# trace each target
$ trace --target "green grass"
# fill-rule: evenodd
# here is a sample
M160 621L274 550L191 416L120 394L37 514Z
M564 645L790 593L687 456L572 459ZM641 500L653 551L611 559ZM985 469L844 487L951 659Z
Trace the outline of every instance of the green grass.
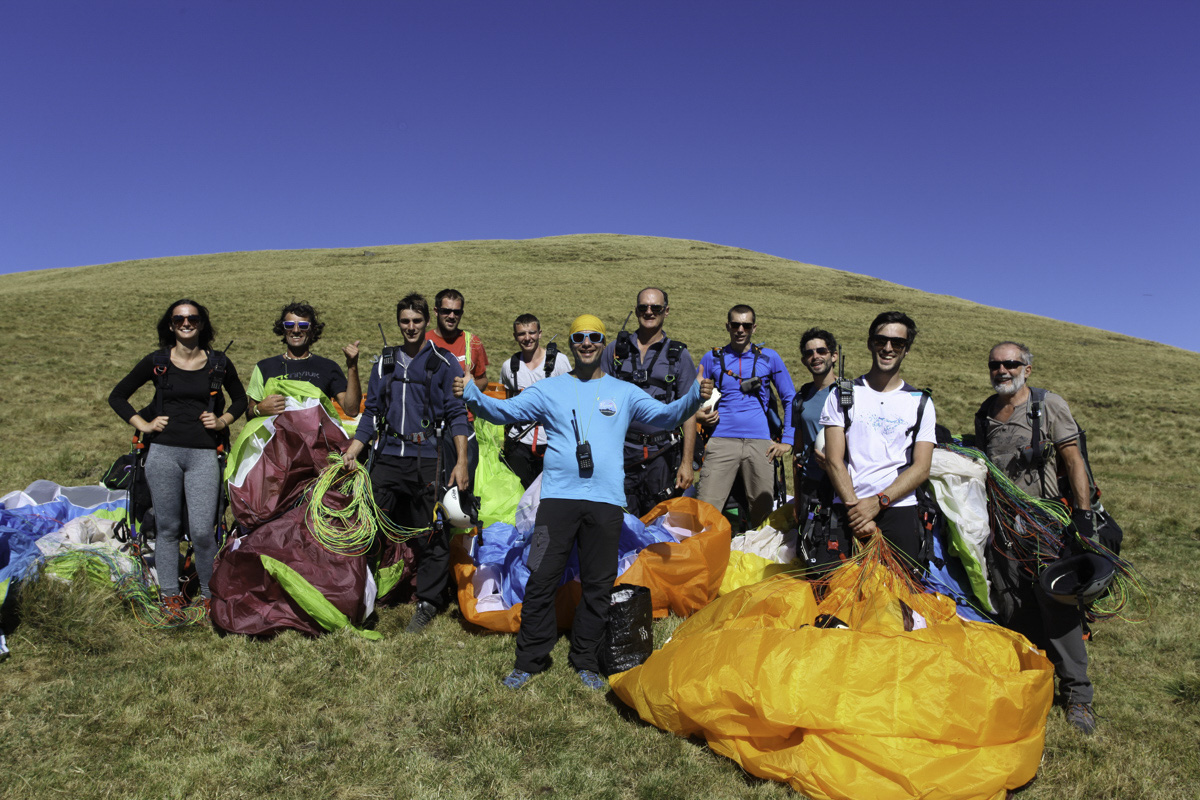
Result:
M561 342L574 315L594 312L616 330L645 284L659 284L670 293L669 333L689 343L694 356L724 341L724 311L738 301L758 310L758 337L781 352L799 383L798 334L815 324L840 336L851 374L866 368L865 327L881 309L906 309L922 329L904 370L911 383L932 388L940 422L963 432L988 388L984 363L990 343L1007 337L1025 341L1036 353L1033 383L1063 393L1084 426L1107 506L1126 529L1126 553L1141 570L1155 605L1146 622L1102 622L1090 650L1101 734L1084 740L1052 713L1040 775L1022 798L1189 798L1200 796L1200 620L1200 513L1194 499L1200 486L1200 353L927 293L865 277L706 243L638 237L591 235L542 239L196 256L0 276L0 494L44 477L65 484L93 483L128 442L129 431L106 406L109 389L154 345L153 325L169 301L191 295L211 308L221 346L235 338L230 355L245 380L255 361L280 350L269 329L279 307L295 297L318 305L328 325L316 352L335 358L342 343L361 338L366 356L379 351L378 322L393 338L395 301L412 289L428 294L452 285L467 296L464 325L485 339L496 378L500 360L512 352L511 320L532 310ZM555 652L556 667L514 695L497 683L512 665L512 637L468 633L453 617L440 617L423 638L403 635L411 608L383 609L378 644L339 634L312 641L290 634L262 643L200 631L146 632L109 595L85 584L27 584L19 598L24 621L9 641L14 655L0 667L0 797L464 797L727 798L796 796L785 786L753 779L703 745L646 726L610 697L585 692L567 668L565 640ZM670 618L655 626L659 644L679 621Z

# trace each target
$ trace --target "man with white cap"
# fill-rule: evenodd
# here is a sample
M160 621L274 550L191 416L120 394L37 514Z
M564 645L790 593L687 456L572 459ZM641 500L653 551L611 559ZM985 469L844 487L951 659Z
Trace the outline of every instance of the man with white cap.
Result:
M698 380L675 402L663 404L635 386L604 374L599 365L607 334L603 321L586 313L575 319L569 332L575 368L571 373L538 381L513 399L499 400L485 396L471 380L455 379L454 390L478 416L500 425L535 420L548 430L548 449L545 456L540 501L529 549L529 578L526 586L514 668L502 683L515 690L549 666L551 651L557 639L555 594L573 547L578 545L582 594L572 625L570 662L587 688L604 689L599 672L599 658L616 571L624 501L624 439L632 420L671 429L690 417L711 393L712 381Z

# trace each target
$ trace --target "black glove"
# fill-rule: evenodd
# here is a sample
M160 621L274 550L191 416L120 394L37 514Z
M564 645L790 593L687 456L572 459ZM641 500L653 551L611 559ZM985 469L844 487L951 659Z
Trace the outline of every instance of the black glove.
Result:
M1090 539L1095 539L1094 515L1091 510L1076 509L1072 513L1072 524L1081 538Z

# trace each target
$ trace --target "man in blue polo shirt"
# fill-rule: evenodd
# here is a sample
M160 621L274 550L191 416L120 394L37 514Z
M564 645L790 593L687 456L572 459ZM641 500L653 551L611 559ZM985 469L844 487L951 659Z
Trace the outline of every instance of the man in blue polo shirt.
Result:
M712 381L695 381L678 400L665 405L629 383L605 375L599 367L605 340L605 325L596 317L586 313L572 322L570 340L575 366L571 373L540 380L512 399L498 400L484 395L473 382L458 377L454 383L455 394L463 397L478 416L496 424L514 424L528 419L542 423L548 432L539 506L529 547L529 571L516 646L515 667L502 683L515 690L549 666L551 651L557 639L555 594L573 548L578 545L582 594L572 625L570 662L585 686L592 689L605 688L599 673L599 655L609 611L611 590L617 575L618 545L625 501L623 442L633 419L669 430L691 416L711 391Z
M708 442L698 490L698 499L722 510L737 476L741 472L749 503L750 528L759 526L772 510L775 461L789 455L794 439L794 430L790 419L784 420L775 440L769 415L772 383L778 392L783 409L790 409L795 395L794 383L777 351L751 343L751 339L757 327L754 309L747 305L736 305L728 311L726 328L730 336L730 343L705 354L701 360L702 372L713 377L720 394L716 409L700 414L696 419L715 428Z
M670 311L666 291L649 286L638 294L635 309L639 325L635 335L623 331L605 349L601 357L601 368L607 374L637 386L660 402L671 402L687 391L695 380L696 370L686 345L665 335L662 327ZM632 420L625 440L625 479L626 511L640 518L660 502L690 487L694 478L693 461L696 431L695 420L692 416L676 429L662 429Z

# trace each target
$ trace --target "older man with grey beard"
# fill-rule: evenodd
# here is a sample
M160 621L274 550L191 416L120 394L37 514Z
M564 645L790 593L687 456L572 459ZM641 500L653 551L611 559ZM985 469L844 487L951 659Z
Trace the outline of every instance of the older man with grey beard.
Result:
M1082 536L1094 537L1089 477L1079 445L1080 430L1064 398L1048 391L1039 402L1026 382L1033 369L1031 351L1023 344L1007 341L996 344L989 353L988 366L991 384L996 393L983 402L976 416L976 446L1027 494L1046 499L1061 499L1058 476L1063 471L1069 480L1074 525ZM1094 732L1096 724L1092 708L1093 688L1087 674L1088 656L1083 637L1083 611L1050 599L1031 576L1021 574L997 600L1001 623L1024 634L1049 655L1059 679L1059 689L1069 723L1087 735ZM997 546L1003 548L1003 532L998 532ZM1000 553L1001 568L1006 566Z

